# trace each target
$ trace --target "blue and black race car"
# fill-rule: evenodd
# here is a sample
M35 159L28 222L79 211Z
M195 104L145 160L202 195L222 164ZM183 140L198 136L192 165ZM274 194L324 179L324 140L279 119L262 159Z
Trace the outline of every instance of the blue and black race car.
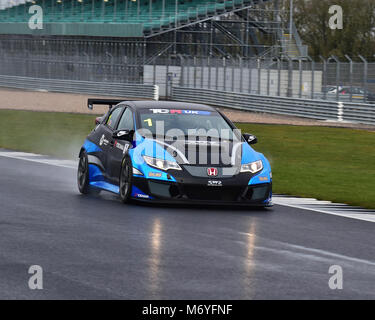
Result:
M230 204L268 207L272 205L272 176L270 164L263 154L254 151L250 145L257 143L257 138L250 134L242 134L223 114L211 107L197 104L157 101L126 101L102 99L88 99L88 106L91 110L94 105L109 105L109 110L105 115L96 119L96 127L88 136L79 153L78 184L80 192L84 194L97 193L103 190L119 194L121 201L125 203L134 200L163 203L181 203Z

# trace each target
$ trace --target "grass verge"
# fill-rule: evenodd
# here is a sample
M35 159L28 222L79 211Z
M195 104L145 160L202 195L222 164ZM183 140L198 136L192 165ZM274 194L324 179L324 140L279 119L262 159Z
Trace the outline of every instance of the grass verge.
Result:
M256 150L264 153L271 163L273 173L274 191L279 193L309 197L371 208L375 208L375 132L338 128L296 126L275 125L237 124L243 131L253 133L259 137L259 144L255 145Z
M245 132L253 133L258 136L259 142L254 148L267 156L272 165L274 182L274 192L341 202L375 209L375 132L337 128L294 126L280 125L237 124ZM0 147L4 148L51 155L64 158L75 158L85 138L94 126L95 116L74 114L0 110Z

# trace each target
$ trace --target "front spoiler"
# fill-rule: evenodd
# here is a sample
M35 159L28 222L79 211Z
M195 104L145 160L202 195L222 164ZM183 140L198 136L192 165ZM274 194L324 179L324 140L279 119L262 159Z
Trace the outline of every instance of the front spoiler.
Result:
M243 196L241 191L238 197L235 199L220 200L216 199L195 199L190 197L185 193L183 192L185 184L173 182L159 181L161 184L171 186L176 186L180 190L180 194L177 196L172 196L164 197L153 193L149 187L148 181L156 181L152 179L136 178L135 177L133 186L137 187L142 193L142 197L132 196L132 200L133 200L145 203L174 204L202 205L215 206L234 206L257 207L273 207L272 198L272 182L259 185L245 185L243 190L247 190L251 188L262 187L266 186L268 190L264 197L260 199L249 199ZM237 185L232 187L238 187L242 187ZM149 197L147 199L143 196Z
M228 202L222 202L202 200L193 200L181 198L177 200L175 199L147 199L132 197L132 201L151 204L175 205L187 204L190 206L198 205L217 206L224 206L229 207L227 206L244 207L273 207L273 203L272 200L267 203L261 202L242 202L238 201Z

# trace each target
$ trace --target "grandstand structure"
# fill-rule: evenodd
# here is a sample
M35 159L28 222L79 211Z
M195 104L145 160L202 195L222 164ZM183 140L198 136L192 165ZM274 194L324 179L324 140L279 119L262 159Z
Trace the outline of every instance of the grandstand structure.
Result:
M302 44L294 24L288 21L284 0L46 0L33 0L25 2L16 2L0 11L0 58L9 62L0 66L1 74L13 74L26 76L31 72L38 72L40 76L66 78L87 74L87 78L98 77L105 81L115 79L126 73L129 82L142 81L143 66L157 62L159 64L182 61L183 57L218 58L234 59L245 58L272 59L276 58L297 59L307 55L307 48ZM37 5L43 9L43 29L30 28L30 24L34 23L31 7ZM101 64L99 70L82 70L81 64ZM75 70L69 72L68 63L72 63ZM78 69L80 74L73 75ZM50 68L38 68L44 65Z

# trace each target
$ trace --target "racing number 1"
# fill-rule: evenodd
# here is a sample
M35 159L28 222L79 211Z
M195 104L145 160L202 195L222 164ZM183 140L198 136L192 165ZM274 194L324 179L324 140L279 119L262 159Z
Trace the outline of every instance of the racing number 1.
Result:
M147 122L148 126L151 127L152 127L152 119L150 118L146 119L145 118L144 122Z

